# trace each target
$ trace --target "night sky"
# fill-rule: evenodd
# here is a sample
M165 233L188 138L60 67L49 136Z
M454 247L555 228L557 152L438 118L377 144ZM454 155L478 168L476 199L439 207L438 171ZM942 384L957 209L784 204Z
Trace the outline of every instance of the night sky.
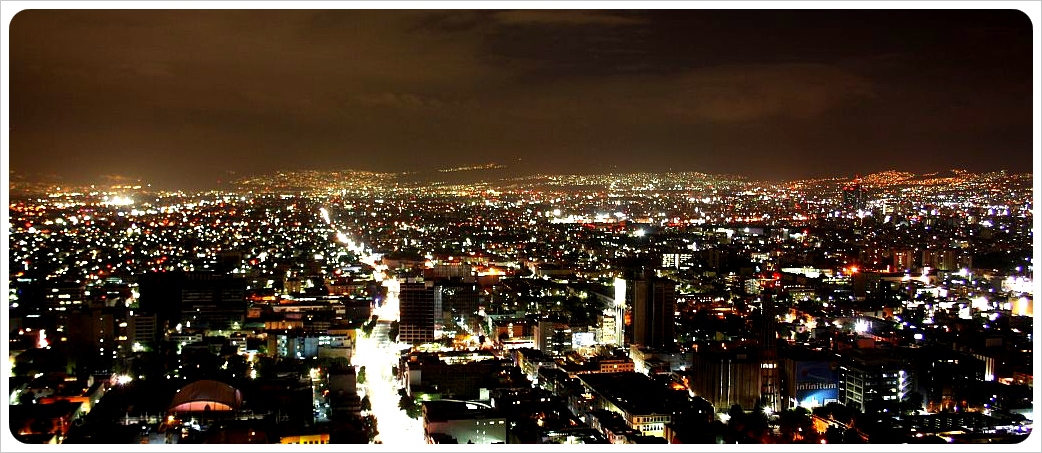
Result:
M948 170L1032 172L1032 32L1029 17L1018 11L855 10L837 11L582 10L276 11L269 10L91 11L30 10L19 13L10 24L10 169L20 177L91 183L122 175L167 187L204 187L239 176L285 169L345 169L407 171L497 162L518 172L699 171L773 180L863 174L892 169L921 173Z

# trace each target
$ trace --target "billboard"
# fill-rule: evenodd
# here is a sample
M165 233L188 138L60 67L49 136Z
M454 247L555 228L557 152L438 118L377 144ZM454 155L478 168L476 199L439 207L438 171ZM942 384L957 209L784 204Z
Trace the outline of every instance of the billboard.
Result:
M838 376L834 362L822 361L798 361L796 365L796 374L795 378L796 390L795 395L799 405L805 407L817 407L832 401L838 401Z

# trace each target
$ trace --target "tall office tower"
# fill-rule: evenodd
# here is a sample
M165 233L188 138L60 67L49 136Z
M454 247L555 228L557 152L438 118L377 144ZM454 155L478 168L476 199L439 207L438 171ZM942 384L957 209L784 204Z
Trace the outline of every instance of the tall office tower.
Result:
M626 302L632 313L632 330L631 343L654 349L663 350L671 349L675 343L673 326L676 300L675 283L667 279L656 277L646 277L643 272L637 272L632 279L626 280Z
M478 287L475 283L468 283L457 280L439 280L434 287L435 291L436 303L440 301L440 306L434 314L440 321L445 316L450 316L455 323L466 323L475 317L479 307L483 302Z
M136 344L150 344L156 341L157 337L157 319L155 315L139 314L128 315L126 320L128 325L126 330L127 334L127 342L132 345Z
M913 268L915 263L914 262L915 253L914 249L896 248L892 250L894 272L910 272Z
M600 330L598 336L598 342L602 344L619 345L620 338L618 334L621 327L621 323L615 314L610 315L604 314L599 317Z
M958 269L958 255L956 250L948 249L930 249L922 251L922 266L929 267L942 271L953 271Z
M908 395L916 386L916 378L914 368L907 359L889 349L875 348L849 348L841 352L839 372L839 402L852 409L867 413L874 413L892 409Z
M549 320L540 320L535 330L535 342L539 350L545 354L552 357L561 357L572 350L572 330L566 323L556 322Z
M725 409L737 404L747 409L755 408L762 393L762 355L754 348L731 344L732 348L723 343L719 345L708 345L692 355L692 366L686 371L693 392L711 403L718 409Z
M849 211L858 211L866 209L867 199L867 190L860 185L860 176L857 176L853 182L844 186L842 190L842 196L843 208Z
M191 327L217 330L231 328L244 322L246 313L245 282L242 278L234 275L210 272L194 272L179 271L173 272L146 273L139 276L139 282L141 295L139 303L142 312L156 315L156 326L174 326L180 323L191 323Z
M420 282L418 283L404 283L400 284L399 299L400 325L399 332L400 341L407 343L429 342L434 340L435 324L435 291L433 282Z
M245 283L243 279L229 274L202 272L187 272L185 285L181 290L181 307L183 319L190 322L193 327L202 327L214 330L239 328L244 321L246 312Z

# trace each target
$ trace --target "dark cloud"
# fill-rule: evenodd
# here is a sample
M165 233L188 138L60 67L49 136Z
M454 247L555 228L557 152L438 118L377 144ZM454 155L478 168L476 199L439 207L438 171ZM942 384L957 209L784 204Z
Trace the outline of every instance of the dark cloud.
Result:
M554 10L514 10L495 13L495 18L505 24L535 24L568 25L633 25L646 23L646 21L638 17L629 17L611 13L598 11Z
M167 185L210 184L231 170L245 173L287 168L349 168L403 170L497 161L535 171L571 172L621 168L637 170L679 169L749 174L753 177L788 178L832 172L865 173L876 167L934 172L955 165L966 169L1029 171L1031 160L1031 25L1017 11L612 11L146 10L30 10L18 14L10 26L10 164L20 174L59 174L73 180L97 179L101 175L134 175Z
M771 65L747 65L706 68L678 77L679 88L673 104L675 111L709 121L748 121L777 116L810 119L815 118L851 99L872 95L872 82L864 77L839 68L818 64L775 64Z

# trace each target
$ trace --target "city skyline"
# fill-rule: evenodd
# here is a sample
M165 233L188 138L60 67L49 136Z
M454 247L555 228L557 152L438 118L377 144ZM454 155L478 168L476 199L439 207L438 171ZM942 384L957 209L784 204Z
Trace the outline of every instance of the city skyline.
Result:
M169 188L211 188L243 176L284 170L356 168L380 172L420 171L496 162L514 174L696 171L771 180L850 176L893 169L921 173L949 170L1029 172L1032 164L1031 29L1026 15L1016 10L961 11L941 10L486 10L144 10L22 11L10 23L10 169L16 177L72 184L126 178Z
M33 451L43 444L106 444L109 450L249 444L251 450L335 444L365 451L476 444L489 451L520 445L637 445L643 450L814 445L842 452L875 443L899 451L1001 444L1006 449L1038 451L1040 438L1033 430L1039 367L1034 302L1038 284L1039 82L1040 4L1002 3L1006 10L876 9L635 9L660 7L745 8L760 3L662 2L599 5L630 9L516 9L428 9L424 3L351 3L345 10L161 9L49 9L66 4L4 2L3 128L5 281L3 447ZM215 2L167 2L149 8L226 7ZM265 2L267 8L327 5ZM569 8L557 2L509 6Z
M848 196L845 181L821 180L789 184L764 184L695 173L546 176L504 184L395 184L392 175L357 172L293 172L246 181L235 190L188 192L130 186L56 189L11 198L9 253L10 432L21 442L152 444L239 443L556 443L955 443L987 440L1030 448L1033 414L1034 296L1032 174L960 173L920 179L896 172L865 176L863 198ZM460 423L444 424L426 417L455 399L475 401ZM640 269L663 278L661 290L640 291ZM495 429L467 424L478 418L497 421Z

